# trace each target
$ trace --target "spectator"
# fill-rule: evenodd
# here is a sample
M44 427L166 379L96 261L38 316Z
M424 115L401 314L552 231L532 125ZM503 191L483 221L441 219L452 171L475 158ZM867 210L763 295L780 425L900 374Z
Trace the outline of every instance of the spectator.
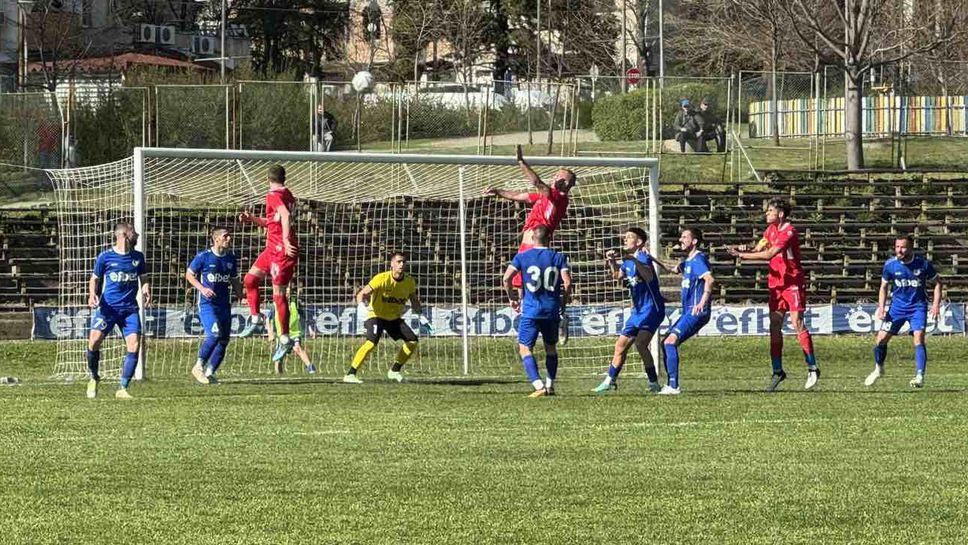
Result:
M715 140L718 154L726 151L725 139L725 131L723 123L712 110L709 99L704 99L701 101L699 111L695 113L695 120L697 127L698 152L709 152L706 142L710 140Z
M40 121L37 129L38 147L38 156L40 168L61 168L58 151L61 132L58 123L50 119L44 118Z
M687 142L693 150L697 150L696 139L697 141L698 128L695 118L695 113L688 99L682 99L680 102L681 109L677 114L674 121L674 127L677 131L676 138L680 146L680 152L685 153Z
M329 152L335 137L335 132L337 125L335 117L329 112L324 110L323 104L319 104L316 109L315 124L315 133L317 141L317 152Z

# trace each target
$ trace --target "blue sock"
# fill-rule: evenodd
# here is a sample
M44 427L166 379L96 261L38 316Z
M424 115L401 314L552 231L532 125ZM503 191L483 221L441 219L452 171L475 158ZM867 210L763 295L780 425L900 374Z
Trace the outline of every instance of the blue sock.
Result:
M204 363L209 361L209 359L218 343L219 339L218 337L207 335L202 342L198 352L198 356L202 361Z
M209 367L212 375L217 371L223 360L226 352L228 342L217 342L212 352L209 361Z
M621 370L621 367L616 367L613 365L609 365L608 372L608 376L613 380L617 379L618 376Z
M87 363L91 377L96 380L100 380L99 371L100 351L98 350L93 351L89 350L86 353Z
M128 352L125 357L123 364L121 378L120 382L121 388L127 388L130 383L131 379L134 375L138 360L138 352Z
M558 357L557 353L553 354L546 354L546 358L545 360L548 377L550 379L553 381L556 379L558 366Z
M814 369L817 367L815 354L808 354L804 352L805 361L809 369Z
M673 388L678 388L678 380L679 358L677 345L673 344L664 344L664 347L666 359L666 369L668 377L669 386Z
M916 373L919 374L924 374L926 369L927 358L927 354L925 344L915 345L915 351Z
M525 371L529 382L540 380L540 376L538 370L537 364L533 355L529 355L522 358Z
M775 374L782 372L782 357L772 357L771 360L773 372Z
M875 364L882 367L885 361L888 350L888 347L885 343L884 345L876 344L873 350Z

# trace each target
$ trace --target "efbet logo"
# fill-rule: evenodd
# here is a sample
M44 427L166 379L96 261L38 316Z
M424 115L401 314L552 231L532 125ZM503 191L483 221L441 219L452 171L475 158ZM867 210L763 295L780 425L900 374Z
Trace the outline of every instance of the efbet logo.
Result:
M212 273L207 273L205 276L206 280L211 284L222 283L230 283L231 279L230 275L226 274Z
M921 286L920 280L916 279L905 279L895 278L894 283L895 287L900 288L917 288Z
M108 278L115 283L121 283L136 282L138 279L138 275L134 273L118 272L112 272L108 274Z

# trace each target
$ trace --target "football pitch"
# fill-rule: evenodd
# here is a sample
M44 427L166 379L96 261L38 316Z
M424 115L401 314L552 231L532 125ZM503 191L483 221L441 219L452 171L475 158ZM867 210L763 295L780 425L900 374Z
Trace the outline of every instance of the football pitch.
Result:
M871 368L871 337L815 337L823 375L817 391L802 392L805 370L794 339L787 339L786 368L790 377L777 394L763 393L770 373L766 338L698 338L683 345L681 397L646 396L638 358L631 357L618 391L598 398L591 393L600 376L563 370L556 397L529 400L523 374L490 379L420 380L389 384L373 371L359 387L322 379L228 380L216 386L196 386L187 376L133 384L131 401L114 400L112 385L103 385L101 398L87 400L82 382L67 386L49 382L54 343L0 343L0 374L20 376L22 386L0 387L0 524L4 543L460 543L851 544L965 543L968 539L968 379L965 337L930 338L927 385L919 391L907 386L914 369L910 337L895 338L887 362L887 376L871 389L861 383Z

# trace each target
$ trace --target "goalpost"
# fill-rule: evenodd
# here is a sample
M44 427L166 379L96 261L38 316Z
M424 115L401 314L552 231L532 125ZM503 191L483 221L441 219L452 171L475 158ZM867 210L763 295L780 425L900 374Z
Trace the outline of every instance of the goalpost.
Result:
M209 231L216 226L230 226L242 275L265 245L265 233L253 225L240 225L235 217L245 208L264 215L267 167L279 163L287 169L287 184L298 200L295 224L300 250L298 271L292 286L301 307L303 344L324 377L342 376L362 338L364 317L357 317L354 293L376 273L387 270L390 251L406 251L425 310L436 328L431 336L421 336L418 352L405 368L413 376L501 375L519 371L514 312L509 308L499 280L518 247L528 206L482 194L489 185L526 192L530 186L512 156L418 155L136 148L131 159L94 167L49 171L55 188L61 248L59 312L72 324L59 343L54 375L66 378L84 377L88 319L86 287L96 255L111 244L114 222L131 219L141 235L138 248L145 253L153 294L153 305L142 309L145 339L142 363L149 376L189 376L202 337L193 290L183 278L192 256L210 246ZM548 182L558 168L571 168L579 177L565 219L550 244L567 255L576 283L570 307L570 340L560 348L562 370L604 371L628 304L627 287L609 277L602 257L607 249L620 247L624 230L633 225L647 228L651 248L659 248L658 160L641 158L529 157L527 162ZM263 333L248 339L232 338L220 376L239 377L272 375L271 346ZM361 377L380 378L392 362L400 343L384 338L361 369ZM118 373L124 349L116 334L102 347L102 366L108 377ZM240 331L249 312L243 302L233 307L233 336ZM294 354L287 357L286 376L304 376L303 365ZM267 279L263 289L263 311L271 308L271 288ZM410 312L404 316L417 332L417 317Z

